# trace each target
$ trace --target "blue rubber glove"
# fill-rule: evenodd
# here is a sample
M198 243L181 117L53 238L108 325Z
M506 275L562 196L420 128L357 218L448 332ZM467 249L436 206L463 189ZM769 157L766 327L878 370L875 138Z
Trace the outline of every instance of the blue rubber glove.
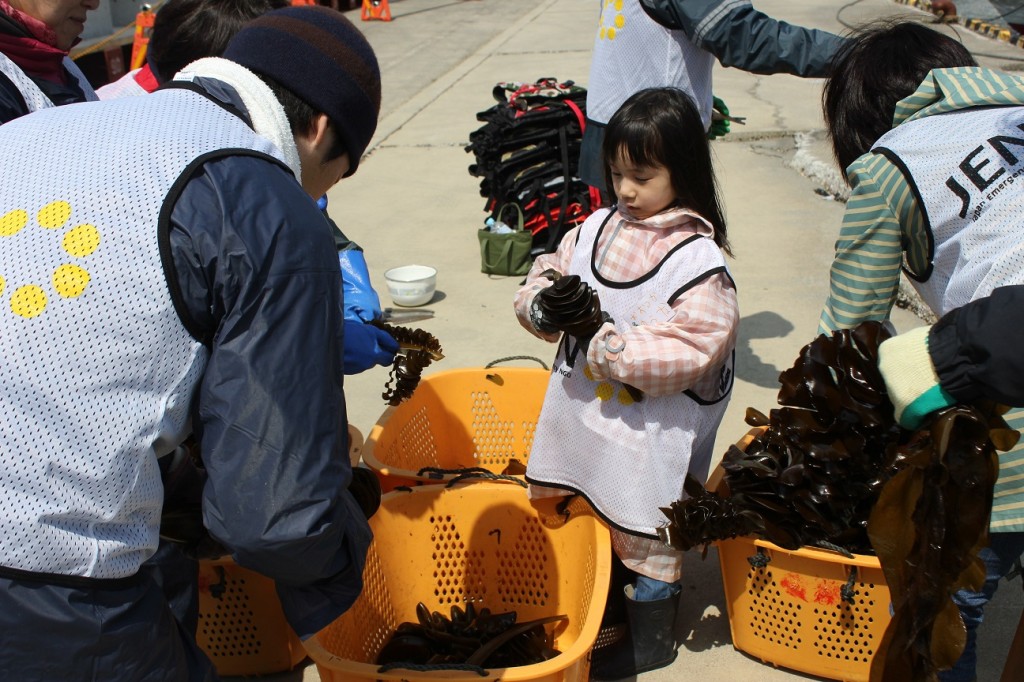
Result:
M399 348L398 344L392 336L383 330L358 320L345 319L344 323L343 356L343 370L346 375L357 374L372 368L378 365L387 366L391 365Z
M343 280L344 314L345 320L355 320L366 322L378 319L383 315L378 295L371 285L367 266L363 252L355 249L347 249L338 252L339 263Z

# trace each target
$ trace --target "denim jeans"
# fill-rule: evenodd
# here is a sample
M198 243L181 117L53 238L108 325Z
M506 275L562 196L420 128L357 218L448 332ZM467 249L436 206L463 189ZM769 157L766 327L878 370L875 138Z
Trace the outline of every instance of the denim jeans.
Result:
M674 583L663 582L637 573L634 589L633 600L643 602L656 601L668 598L678 593L682 589L678 582Z
M998 582L1010 571L1015 560L1024 553L1024 532L991 533L989 546L978 552L986 566L986 580L980 592L961 590L953 595L953 600L959 608L966 630L966 645L960 658L950 670L939 673L938 678L940 682L970 682L976 678L977 650L977 630L983 619L983 610L998 588Z

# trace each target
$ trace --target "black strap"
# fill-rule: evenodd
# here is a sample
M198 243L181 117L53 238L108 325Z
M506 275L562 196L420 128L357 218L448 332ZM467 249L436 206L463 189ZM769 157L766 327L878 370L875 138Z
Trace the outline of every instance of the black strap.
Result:
M142 581L142 572L137 572L133 575L121 578L98 578L29 571L4 566L0 566L0 578L12 581L19 581L45 584L77 589L109 589L114 590L134 587Z
M567 133L565 127L560 127L559 132L561 158L564 180L561 195L562 199L561 206L557 220L557 224L549 224L548 228L550 231L545 249L545 253L553 253L556 249L562 235L562 230L566 220L572 176L569 165Z

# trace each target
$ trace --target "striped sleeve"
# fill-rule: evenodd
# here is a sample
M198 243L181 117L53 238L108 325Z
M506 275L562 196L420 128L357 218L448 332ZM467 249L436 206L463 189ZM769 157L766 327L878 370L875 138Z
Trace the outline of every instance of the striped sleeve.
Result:
M830 272L830 289L819 323L819 333L829 333L838 329L851 328L864 321L883 321L887 319L898 293L904 243L912 249L908 260L919 261L928 244L923 238L923 219L918 203L905 179L896 166L880 155L872 154L859 159L849 167L848 174L852 190L847 205Z
M957 67L932 70L914 93L897 103L894 114L894 127L906 122L952 111L981 106L1020 106L1024 101L1024 81L1021 77L981 67Z

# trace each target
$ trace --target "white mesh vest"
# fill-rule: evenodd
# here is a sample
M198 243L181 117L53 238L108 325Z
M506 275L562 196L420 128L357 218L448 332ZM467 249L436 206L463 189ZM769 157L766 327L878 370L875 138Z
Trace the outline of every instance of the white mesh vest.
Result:
M0 72L7 76L11 80L21 93L29 110L29 113L55 106L51 101L23 70L7 57L0 52ZM97 99L95 92L82 72L70 58L66 57L63 61L64 66L75 79L85 95L86 99L92 101Z
M703 481L709 468L716 431L726 409L732 385L733 353L721 367L707 373L703 383L684 393L659 397L645 396L636 403L618 381L594 381L586 363L586 349L580 349L573 359L576 339L562 335L528 461L527 476L531 482L566 488L584 494L603 518L618 529L632 534L655 537L656 528L668 522L660 509L683 496L683 481L688 470ZM672 316L671 304L683 291L714 273L727 272L723 256L712 239L697 235L670 252L647 280L608 287L595 276L591 268L592 248L608 221L584 223L569 272L578 275L597 291L603 309L610 314L618 330L664 322Z
M116 81L107 84L101 87L97 91L98 98L102 100L107 100L138 96L147 94L147 90L140 85L135 77L141 69L135 69L127 73Z
M587 96L587 118L605 124L629 96L644 88L673 86L683 90L692 96L706 129L710 124L712 96L712 71L715 59L711 54L695 46L682 31L665 29L645 13L637 0L603 0L600 24L593 49Z
M912 274L914 286L932 309L941 315L987 294L999 286L1024 283L1024 151L1024 107L995 107L943 114L901 124L878 140L873 150L884 154L903 170L921 204L934 245L930 271Z
M175 182L201 156L245 149L280 156L272 145L258 136L239 118L196 92L174 89L139 98L49 108L0 127L0 314L0 566L30 571L100 578L131 576L155 548L163 493L156 460L183 438L192 392L206 364L206 349L187 333L173 305L161 260L157 226L161 208Z

